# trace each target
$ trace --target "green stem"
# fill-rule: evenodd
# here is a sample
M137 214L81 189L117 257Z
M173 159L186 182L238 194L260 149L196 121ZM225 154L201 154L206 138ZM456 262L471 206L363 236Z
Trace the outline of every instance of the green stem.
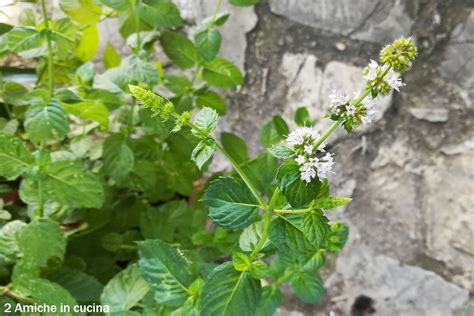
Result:
M132 133L133 125L134 113L136 104L136 100L134 99L133 98L128 117L127 128L127 137L129 137Z
M141 40L139 26L140 26L139 22L139 18L138 13L136 7L136 1L134 1L132 7L132 13L134 17L135 31L137 38L137 51L135 52L137 55L140 50L141 46Z
M330 135L339 125L342 121L340 120L338 120L334 122L316 141L313 146L316 150Z
M215 20L221 5L221 0L217 0L217 3L214 11L212 20L211 24L214 24Z
M272 215L273 209L280 195L280 191L279 187L276 187L271 198L267 209L264 210L263 218L263 222L262 233L260 239L253 250L250 255L250 257L252 260L256 257L263 247L268 237L268 230L272 217Z
M275 213L282 214L302 214L307 212L311 210L309 207L308 209L304 209L288 210L282 210L278 209L272 211Z
M48 89L51 97L53 96L54 90L53 69L53 57L54 59L52 44L51 35L51 31L49 27L49 21L46 8L45 0L41 0L42 12L43 18L45 25L47 43L48 53Z

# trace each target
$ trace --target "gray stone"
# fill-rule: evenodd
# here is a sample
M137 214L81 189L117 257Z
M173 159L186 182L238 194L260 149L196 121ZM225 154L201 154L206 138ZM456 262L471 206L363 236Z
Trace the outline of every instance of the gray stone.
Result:
M395 37L409 35L413 22L405 12L404 1L385 1L381 0L375 1L345 1L323 0L316 2L312 0L274 0L270 2L271 11L279 15L283 15L293 21L331 32L344 35L349 36L355 39L378 42L382 43L391 41Z
M469 139L459 144L452 144L446 145L441 148L441 152L442 152L447 155L455 155L463 153L470 150L474 150L474 141L473 139Z
M474 98L474 57L473 53L474 49L474 11L471 11L466 23L458 25L452 34L449 42L445 50L445 59L439 68L441 75L453 82L456 83L459 88L459 92L468 106L472 107Z
M403 264L397 260L384 255L377 254L364 245L353 243L342 254L337 260L336 271L325 283L328 293L333 297L331 309L342 311L343 315L350 315L351 306L356 298L362 294L375 300L374 306L378 315L429 316L443 316L458 315L458 311L468 306L469 294L467 290L446 281L435 273L413 266Z
M448 110L446 109L439 108L435 109L427 108L410 108L410 112L415 118L426 121L435 123L438 122L444 122L448 121Z

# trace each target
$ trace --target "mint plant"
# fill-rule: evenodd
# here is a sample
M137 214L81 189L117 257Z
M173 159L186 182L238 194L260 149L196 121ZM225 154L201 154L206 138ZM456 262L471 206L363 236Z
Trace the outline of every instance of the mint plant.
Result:
M348 230L342 223L328 221L324 211L349 203L350 199L330 195L328 177L337 158L325 150L325 140L340 125L350 133L361 124L369 124L378 98L403 86L399 75L407 71L417 51L410 39L400 39L381 50L379 64L373 60L363 72L367 87L355 98L337 90L331 94L329 119L335 121L327 131L317 131L306 108L298 109L294 121L301 127L290 132L286 121L278 115L262 127L261 144L269 150L250 158L245 141L232 133L215 134L219 118L228 110L219 89L234 88L244 83L243 75L233 63L219 55L222 39L219 29L229 19L229 14L220 12L221 0L217 1L213 15L203 21L197 31L189 36L180 30L183 23L178 7L171 0L60 0L59 5L65 16L54 19L48 13L48 1L39 0L34 10L23 10L18 25L0 24L0 57L34 68L31 83L19 82L14 70L1 67L0 84L0 307L19 314L35 304L70 307L63 314L102 312L129 315L271 315L281 303L280 284L289 282L299 298L308 303L316 303L323 294L323 282L317 271L323 264L327 254L339 252L347 240ZM108 42L102 57L103 72L93 62L99 43L97 24L106 19L116 19L131 54L121 57ZM204 176L216 150L232 164L232 170ZM228 0L234 6L254 5L257 0ZM168 60L156 60L156 51L164 52Z

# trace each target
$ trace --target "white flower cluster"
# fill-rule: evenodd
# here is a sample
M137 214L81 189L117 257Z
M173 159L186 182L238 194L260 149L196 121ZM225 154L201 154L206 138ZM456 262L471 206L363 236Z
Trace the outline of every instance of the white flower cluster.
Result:
M320 181L328 177L328 174L331 173L332 167L334 163L332 154L328 153L321 157L317 157L318 152L325 152L323 143L320 148L315 148L314 144L319 137L321 136L319 132L309 127L305 127L297 129L288 135L286 141L298 154L295 160L300 167L301 179L309 184L314 178L318 177Z
M348 96L344 92L338 91L333 89L329 96L330 103L330 107L332 112L338 115L344 116L346 118L353 118L359 115L363 125L366 125L372 122L374 113L375 113L374 109L375 100L368 96L363 99L361 104L363 105L362 111L358 110L358 106L354 105ZM360 96L355 94L353 100L357 100Z
M378 75L386 70L387 65L380 66L375 60L371 60L368 66L365 71L364 79L367 81L371 81L376 79ZM399 76L400 75L391 68L385 76L384 80L391 88L399 92L400 87L405 85Z

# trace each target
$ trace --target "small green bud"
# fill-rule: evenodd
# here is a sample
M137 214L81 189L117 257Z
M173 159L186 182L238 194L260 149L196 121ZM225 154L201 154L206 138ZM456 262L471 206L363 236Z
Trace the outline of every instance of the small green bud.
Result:
M399 38L391 44L384 47L380 52L380 63L389 65L393 68L400 73L406 72L410 67L412 62L415 58L417 54L417 50L411 38Z
M169 118L170 114L174 111L174 105L169 100L164 97L157 95L151 91L134 85L129 85L129 89L131 94L146 108L148 108L153 112L153 116L157 116L159 115L163 118Z
M190 112L186 111L182 113L181 114L176 120L175 125L175 126L172 131L173 132L177 132L185 125L189 122L192 116L192 115Z

